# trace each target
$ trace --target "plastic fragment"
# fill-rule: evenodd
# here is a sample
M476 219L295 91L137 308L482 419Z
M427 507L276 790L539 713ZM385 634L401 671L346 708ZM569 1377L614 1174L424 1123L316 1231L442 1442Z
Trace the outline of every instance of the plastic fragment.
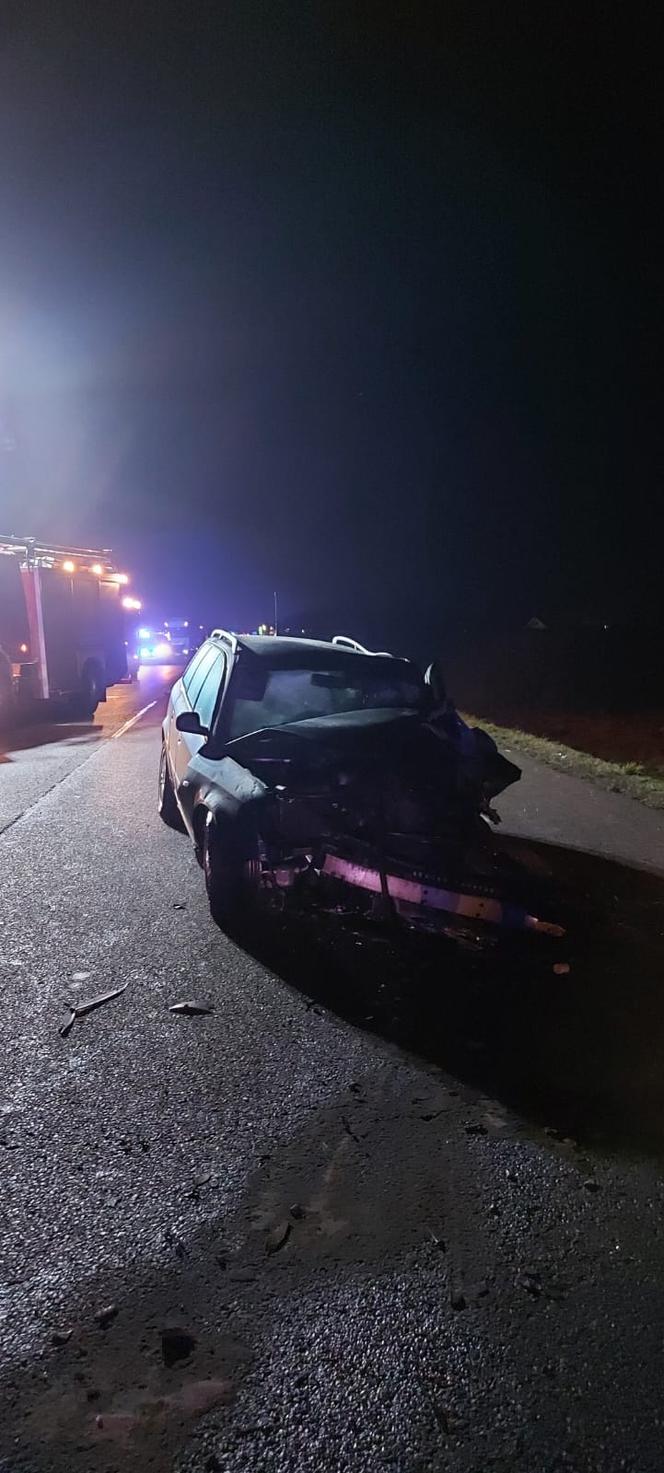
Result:
M279 1251L286 1243L293 1227L289 1221L278 1223L267 1237L265 1246L267 1254L273 1254Z
M211 1014L214 1010L212 1005L200 1003L192 1000L188 1000L169 1005L169 1011L186 1016L191 1016L207 1014Z
M114 1304L110 1304L101 1308L95 1315L95 1321L100 1328L105 1329L117 1316L119 1312L118 1306Z
M62 1039L67 1037L76 1019L76 1013L74 1009L70 1008L67 1016L58 1031Z
M66 1006L70 1008L74 1018L81 1017L123 994L129 985L128 981L119 987L112 989L81 1002L66 999Z
M73 1330L71 1328L66 1330L55 1330L51 1336L51 1343L55 1348L60 1348L66 1344L73 1334Z

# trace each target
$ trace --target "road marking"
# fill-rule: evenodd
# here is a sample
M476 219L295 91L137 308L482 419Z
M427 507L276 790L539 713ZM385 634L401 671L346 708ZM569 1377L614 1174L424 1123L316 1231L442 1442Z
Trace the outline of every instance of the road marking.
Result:
M134 726L145 714L157 704L156 700L153 700L133 716L126 721L118 730L113 733L111 739L118 739Z

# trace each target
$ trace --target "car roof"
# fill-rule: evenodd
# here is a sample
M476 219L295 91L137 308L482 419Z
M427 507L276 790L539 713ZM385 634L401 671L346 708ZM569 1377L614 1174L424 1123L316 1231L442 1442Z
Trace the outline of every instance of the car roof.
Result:
M212 640L226 643L230 640L237 648L266 661L273 667L296 668L305 662L305 668L314 667L323 657L327 668L347 668L349 661L375 662L384 660L391 665L404 666L418 675L417 667L405 658L352 649L349 645L311 639L280 636L239 635L231 636L222 630L211 635Z

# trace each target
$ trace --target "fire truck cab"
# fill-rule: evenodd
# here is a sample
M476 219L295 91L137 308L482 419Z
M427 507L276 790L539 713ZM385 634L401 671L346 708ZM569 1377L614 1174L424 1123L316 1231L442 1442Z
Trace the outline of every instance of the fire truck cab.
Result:
M0 724L21 713L28 717L39 703L52 702L66 709L68 715L89 720L100 701L106 700L106 687L126 678L127 666L122 589L128 578L113 567L110 551L45 545L32 538L0 537Z

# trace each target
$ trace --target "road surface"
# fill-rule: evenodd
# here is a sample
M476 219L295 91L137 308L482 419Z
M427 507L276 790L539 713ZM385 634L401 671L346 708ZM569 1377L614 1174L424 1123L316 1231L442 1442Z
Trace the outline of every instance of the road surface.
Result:
M526 781L502 802L507 826L543 870L570 924L568 976L532 961L492 963L446 946L394 942L326 920L257 930L240 945L214 928L188 841L160 825L154 805L164 677L156 671L147 686L112 693L99 731L26 732L0 765L0 942L4 1065L0 1093L0 1316L3 1473L254 1473L370 1473L450 1470L454 1473L660 1473L662 1465L664 1121L664 871L658 815L529 763ZM64 998L84 997L128 983L125 993L59 1035ZM213 1013L187 1018L168 1009L186 998L210 1003ZM146 704L142 718L115 735Z

